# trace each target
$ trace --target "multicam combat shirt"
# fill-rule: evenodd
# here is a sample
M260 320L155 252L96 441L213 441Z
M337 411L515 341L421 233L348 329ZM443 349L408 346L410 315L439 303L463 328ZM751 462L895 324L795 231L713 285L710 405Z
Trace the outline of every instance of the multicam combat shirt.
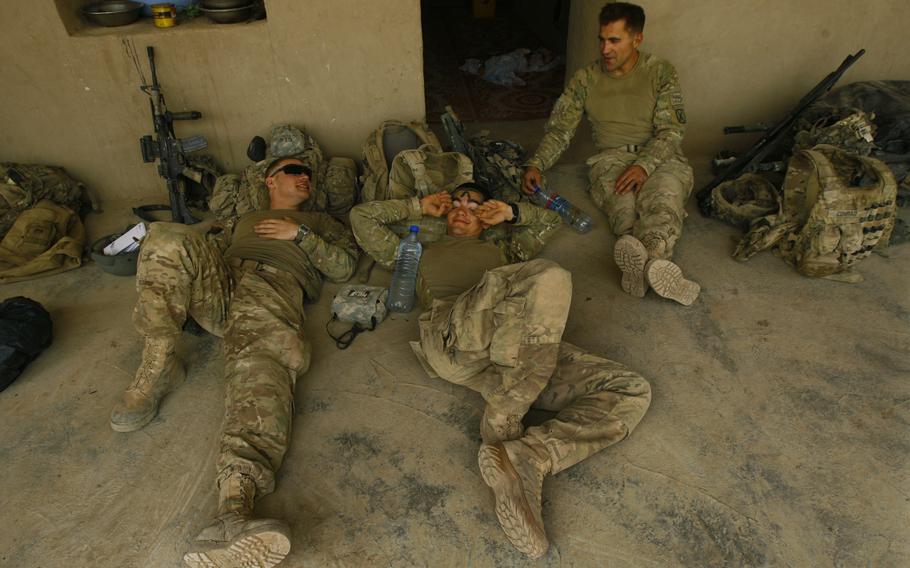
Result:
M288 210L266 210L248 213L240 217L227 228L230 235L229 245L223 254L226 259L235 258L255 260L290 273L297 279L310 300L318 299L321 289L323 276L332 281L340 282L349 279L356 267L358 252L350 231L340 223L327 214L319 212ZM305 224L312 232L299 242L260 238L253 230L255 224L265 219L286 217L298 224Z
M600 152L611 149L637 145L637 160L633 163L642 167L650 175L662 162L672 157L682 157L681 145L686 121L682 94L675 68L668 62L648 53L641 53L634 69L622 77L612 77L603 70L599 60L577 71L556 103L545 127L545 134L534 155L526 164L543 171L552 166L568 146L583 115L587 115L592 127L595 145Z
M435 242L425 243L418 271L417 294L422 306L427 309L433 300L456 295L468 289L480 280L485 271L502 265L530 260L540 251L549 237L559 228L561 221L557 213L526 203L519 203L519 222L509 226L502 224L487 231L479 238L459 238L446 236ZM381 265L392 269L400 239L388 226L403 221L418 222L422 216L419 198L399 200L375 201L355 206L350 215L353 232L360 246Z

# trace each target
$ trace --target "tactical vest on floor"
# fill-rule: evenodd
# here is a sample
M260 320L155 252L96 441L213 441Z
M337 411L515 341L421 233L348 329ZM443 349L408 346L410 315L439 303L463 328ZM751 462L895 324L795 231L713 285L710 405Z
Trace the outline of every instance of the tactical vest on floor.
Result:
M890 169L881 161L873 158L851 154L833 146L819 145L812 149L798 152L791 158L783 185L783 197L780 212L756 221L733 255L743 261L758 252L773 246L777 254L796 267L799 272L808 276L828 276L848 269L858 261L869 256L873 249L887 244L894 225L897 187Z
M416 122L407 123L396 120L387 120L369 135L363 145L363 173L361 177L361 191L360 202L389 199L389 174L394 160L399 153L406 150L424 149L429 152L442 153L442 147L437 137L424 123Z

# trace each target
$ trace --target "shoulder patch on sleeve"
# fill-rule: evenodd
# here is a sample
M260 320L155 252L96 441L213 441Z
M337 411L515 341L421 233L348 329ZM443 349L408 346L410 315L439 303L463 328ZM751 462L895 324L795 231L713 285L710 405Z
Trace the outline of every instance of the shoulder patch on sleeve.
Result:
M675 107L682 107L683 103L683 99L682 94L678 93L674 93L672 94L671 95L671 104Z
M681 109L676 109L675 112L677 119L680 124L686 124L686 116L684 110L680 108Z

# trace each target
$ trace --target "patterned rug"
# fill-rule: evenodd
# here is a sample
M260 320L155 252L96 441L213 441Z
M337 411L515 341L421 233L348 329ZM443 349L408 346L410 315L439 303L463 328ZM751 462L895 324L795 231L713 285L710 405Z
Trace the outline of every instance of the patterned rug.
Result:
M493 19L474 19L463 9L425 7L423 21L425 90L428 122L437 122L447 103L452 106L462 121L507 121L546 118L563 88L565 69L563 65L547 72L519 74L527 85L519 87L507 87L493 84L458 69L467 58L476 58L483 61L492 56L508 53L518 48L535 49L543 45L528 29L507 14Z

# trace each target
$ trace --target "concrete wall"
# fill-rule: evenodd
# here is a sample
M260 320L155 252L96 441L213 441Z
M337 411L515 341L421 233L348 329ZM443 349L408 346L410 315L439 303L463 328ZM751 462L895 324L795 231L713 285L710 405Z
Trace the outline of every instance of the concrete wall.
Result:
M837 67L847 55L865 47L867 53L844 76L838 84L875 79L910 79L910 37L905 30L910 17L910 3L905 0L713 0L686 1L673 0L641 0L647 16L643 49L670 60L679 72L685 97L689 124L685 145L688 154L712 154L722 147L742 146L754 138L722 135L722 126L778 119L822 78ZM598 57L598 14L604 2L600 0L573 0L568 43L568 74Z
M155 45L160 80L171 110L200 110L204 116L200 121L176 123L178 136L201 134L209 139L211 153L233 171L249 164L244 152L251 136L265 134L272 123L289 122L305 126L329 154L356 157L367 133L384 118L422 119L424 104L419 0L387 0L381 3L352 0L266 0L268 20L246 24L214 25L202 19L166 30L157 30L147 21L120 28L87 28L76 15L80 0L8 0L0 30L0 160L60 164L97 190L103 200L125 198L135 201L151 197L161 201L166 192L152 165L141 162L137 139L151 130L147 98L138 90L140 80L123 42L132 40L147 76L145 45Z
M389 0L381 3L352 0L266 0L267 21L218 27L203 20L160 31L146 23L111 29L87 28L75 13L84 0L9 0L0 27L0 160L61 164L96 189L105 201L121 197L136 201L165 195L152 165L141 163L137 139L151 130L146 97L138 90L139 78L123 42L131 39L143 62L145 45L156 46L161 81L172 110L200 110L203 120L177 124L177 135L203 134L209 139L211 152L232 171L246 166L246 142L278 121L303 124L331 155L357 156L365 134L386 117L417 119L424 115L420 0ZM672 60L682 78L690 124L685 146L690 155L709 155L722 146L743 145L749 138L722 136L722 125L776 119L850 52L865 47L868 52L841 82L869 79L910 79L910 38L904 29L910 18L910 4L903 0L878 0L862 3L851 0L703 0L699 2L643 0L648 16L644 48ZM570 72L597 56L597 17L602 1L574 0L571 4L568 62Z

